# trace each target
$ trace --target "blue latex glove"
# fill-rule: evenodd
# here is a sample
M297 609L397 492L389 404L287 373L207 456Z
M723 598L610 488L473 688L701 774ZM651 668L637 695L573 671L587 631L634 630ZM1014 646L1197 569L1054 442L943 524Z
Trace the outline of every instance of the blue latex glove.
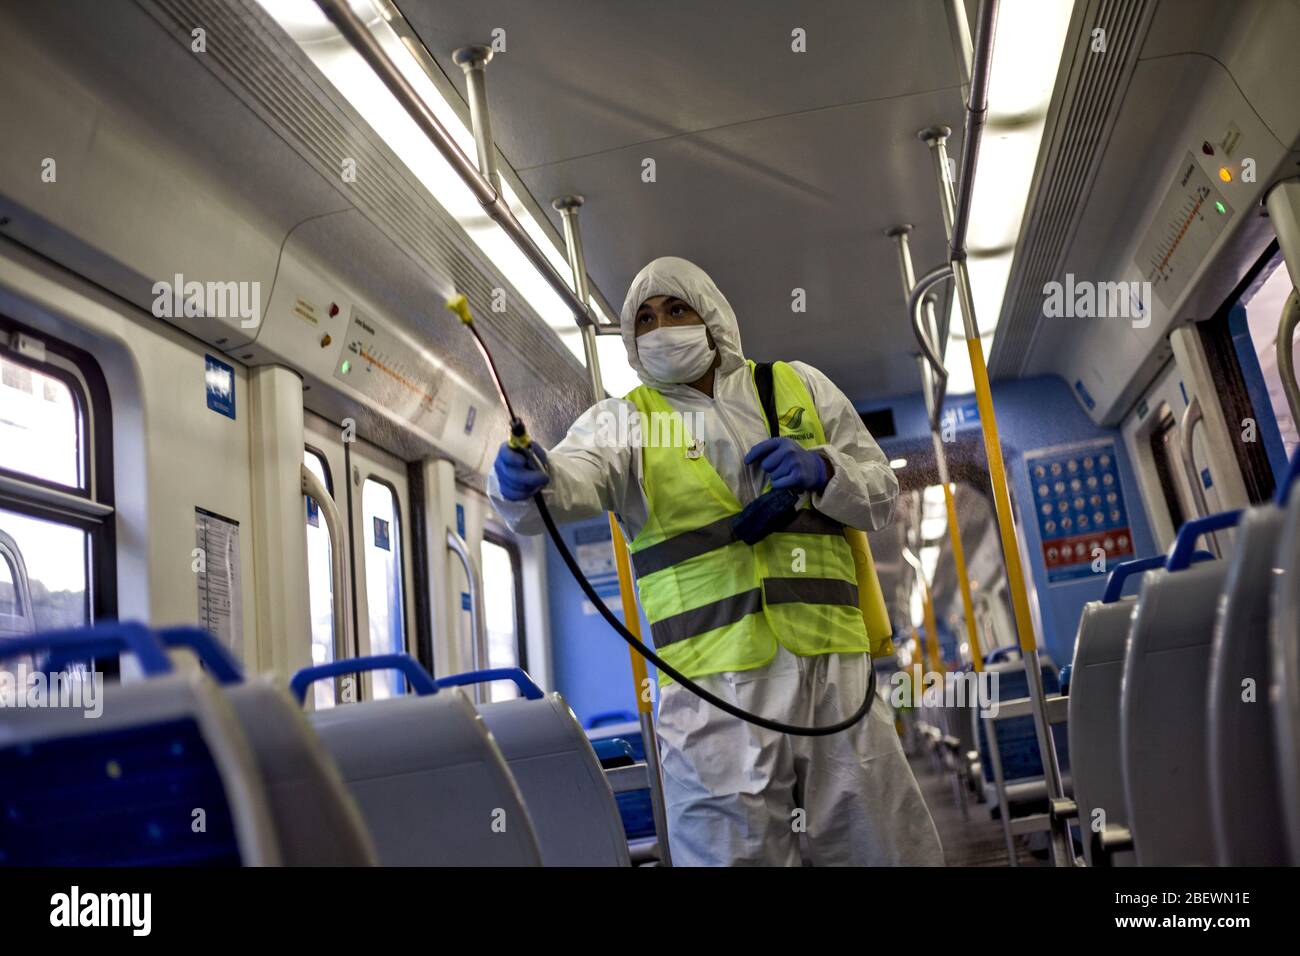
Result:
M494 470L498 480L501 494L506 500L519 501L528 499L550 482L549 476L540 469L529 454L511 447L508 443L502 443L495 460ZM531 447L541 461L546 464L546 453L540 445L534 443Z
M753 446L746 455L744 460L746 464L757 463L770 476L773 489L792 488L820 493L825 487L829 479L825 460L816 452L805 449L789 437L767 438Z

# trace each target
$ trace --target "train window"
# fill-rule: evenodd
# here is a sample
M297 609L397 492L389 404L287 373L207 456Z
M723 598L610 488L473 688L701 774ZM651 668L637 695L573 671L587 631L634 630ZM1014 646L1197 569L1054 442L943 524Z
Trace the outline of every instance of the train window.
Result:
M84 530L0 508L0 532L15 544L27 577L26 588L30 593L31 630L48 630L82 626L90 621L87 588L89 536ZM18 604L20 583L14 581L13 601ZM0 604L6 603L5 595L0 590Z
M1248 327L1268 393L1268 401L1279 428L1288 459L1300 442L1300 435L1287 403L1277 359L1277 338L1279 321L1283 307L1292 290L1290 275L1279 253L1275 255L1265 268L1267 276L1248 298L1243 296L1242 302L1246 306ZM1300 361L1300 335L1292 343L1293 357Z
M489 667L526 667L522 614L520 559L517 547L506 538L486 533L480 549L484 595L485 623L488 637ZM490 700L502 700L517 697L519 692L512 682L494 682L490 689Z
M0 351L0 572L0 635L87 625L97 615L110 614L114 606L112 506L95 495L111 496L108 477L96 488L88 464L99 451L98 471L110 476L107 395L99 371L87 354L58 344L26 338L22 355L18 353L20 331L0 322L0 345L15 349ZM97 395L98 421L105 433L98 447L93 445L88 424L94 417L87 395Z
M396 494L390 486L373 478L368 478L363 485L362 503L365 526L365 573L371 654L399 653L405 651L400 525ZM399 673L390 671L375 673L373 677L373 696L379 700L405 692L404 680Z
M77 489L83 488L82 449L83 442L80 411L71 386L66 382L0 355L0 454L0 467L39 480Z
M306 507L307 553L312 655L313 664L327 663L334 659L333 644L333 587L331 563L331 540L329 531L315 501L308 497ZM304 454L304 465L320 479L327 489L332 490L328 467L321 455L308 448ZM335 704L333 683L329 681L318 681L313 684L314 703L317 710L331 707Z

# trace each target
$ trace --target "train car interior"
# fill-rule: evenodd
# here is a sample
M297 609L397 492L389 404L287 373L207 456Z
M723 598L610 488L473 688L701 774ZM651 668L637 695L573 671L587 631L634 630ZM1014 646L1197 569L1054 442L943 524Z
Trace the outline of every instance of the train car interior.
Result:
M1300 422L1295 331L1300 318L1300 4L1292 0L729 0L716 4L498 0L62 0L0 3L0 796L0 862L4 867L299 866L657 867L773 861L771 837L727 835L719 790L764 774L770 747L790 755L791 865L945 864L950 867L1290 866L1300 863ZM572 427L594 406L645 411L695 380L651 372L641 279L666 256L705 275L721 306L678 292L711 350L704 412L726 406L722 375L737 324L756 390L744 400L790 469L746 456L754 494L716 484L728 438L688 439L685 453L574 453ZM838 712L768 713L737 655L761 638L802 674L857 650L864 687L843 664ZM911 811L817 809L819 765L858 735L902 756L874 764ZM612 504L604 471L574 506L575 462L633 461ZM819 570L804 587L768 567L786 540ZM752 542L740 522L786 482L790 502ZM871 523L844 516L858 482L871 483ZM512 497L502 461L539 483ZM866 845L895 825L905 852ZM938 837L935 854L916 851L915 825Z

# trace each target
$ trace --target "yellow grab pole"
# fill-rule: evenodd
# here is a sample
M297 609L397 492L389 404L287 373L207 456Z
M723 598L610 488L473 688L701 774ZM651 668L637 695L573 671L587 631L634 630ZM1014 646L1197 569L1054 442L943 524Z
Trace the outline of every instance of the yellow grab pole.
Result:
M608 516L618 575L625 627L640 640L642 635L637 601L633 584L629 556L625 540L612 511ZM629 652L639 714L651 714L652 696L649 692L650 687L647 666L644 658L629 646Z
M1025 654L1037 652L1037 645L1024 577L998 429L991 394L991 388L981 340L976 336L967 339L986 454L994 496L995 512L998 524L1020 647Z
M923 599L923 616L927 639L928 660L931 672L938 674L946 670L939 647L937 629L937 621L932 596L928 583L922 577Z
M974 669L977 673L983 670L984 664L976 626L971 588L967 572L966 562L958 524L954 498L949 481L945 481L943 485L956 575L959 585L967 634Z
M629 647L639 725L642 735L660 863L665 866L672 865L661 770L648 673L645 661L635 650ZM585 202L580 195L556 197L551 206L561 215L567 254L577 297L585 305L591 299L577 212ZM625 539L612 511L608 516L626 628L639 640L642 636L630 562ZM581 327L586 362L591 384L593 401L598 403L606 398L598 358L595 330L589 323Z
M926 654L920 630L913 625L912 632L912 638L914 647L913 658L913 666L910 677L916 677L917 669L924 669L927 665ZM924 674L921 674L919 679L913 680L912 693L912 704L914 708L920 708L923 698Z

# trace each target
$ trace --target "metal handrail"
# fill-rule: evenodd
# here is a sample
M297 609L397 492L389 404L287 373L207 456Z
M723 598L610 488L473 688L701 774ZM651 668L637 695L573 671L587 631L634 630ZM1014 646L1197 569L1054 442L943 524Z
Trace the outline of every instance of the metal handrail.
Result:
M359 53L462 180L469 187L484 210L504 230L552 288L570 308L579 324L600 327L588 307L553 266L543 251L532 239L510 209L500 192L461 149L361 20L351 9L346 0L315 0L318 6L354 50Z
M14 615L20 622L25 621L28 625L23 631L11 630L5 627L0 627L0 637L12 636L17 633L34 633L36 629L34 605L30 589L30 580L22 553L15 539L0 529L0 561L10 565L15 601L19 614ZM0 616L0 624L4 623L4 616Z
M986 123L992 47L998 12L998 0L985 0L979 6L974 44L969 98L966 109L962 154L959 169L958 188L954 208L950 241L950 258L960 260L966 257L966 233L969 222L975 168L977 163L983 128Z
M1199 517L1207 517L1210 513L1208 503L1199 474L1196 467L1193 442L1196 426L1205 419L1198 395L1193 394L1179 422L1180 456L1185 475L1189 483ZM1216 557L1222 557L1222 553L1216 533L1210 531L1207 535Z
M471 653L471 670L481 670L488 666L489 655L483 605L481 571L471 555L468 545L464 538L453 529L448 528L446 539L448 549L460 559L465 571L470 599L471 629L472 646ZM476 703L486 702L483 685L475 685L473 692Z
M330 534L330 552L332 579L332 627L334 660L339 661L359 655L357 651L349 645L349 591L348 568L346 558L346 543L341 515L329 491L317 475L308 468L305 463L300 468L300 485L302 493L314 500ZM336 684L336 694L341 692L344 678L339 678Z
M931 399L930 415L932 428L938 429L946 391L948 375L941 356L930 338L926 320L922 313L927 302L933 302L928 293L931 287L954 276L951 264L945 264L929 271L916 281L908 297L908 311L913 332L923 356L930 366L934 376L934 393Z
M1282 386L1293 422L1300 426L1300 382L1297 381L1293 357L1293 340L1297 326L1300 322L1300 296L1294 288L1283 306L1279 324L1276 342L1276 357Z

